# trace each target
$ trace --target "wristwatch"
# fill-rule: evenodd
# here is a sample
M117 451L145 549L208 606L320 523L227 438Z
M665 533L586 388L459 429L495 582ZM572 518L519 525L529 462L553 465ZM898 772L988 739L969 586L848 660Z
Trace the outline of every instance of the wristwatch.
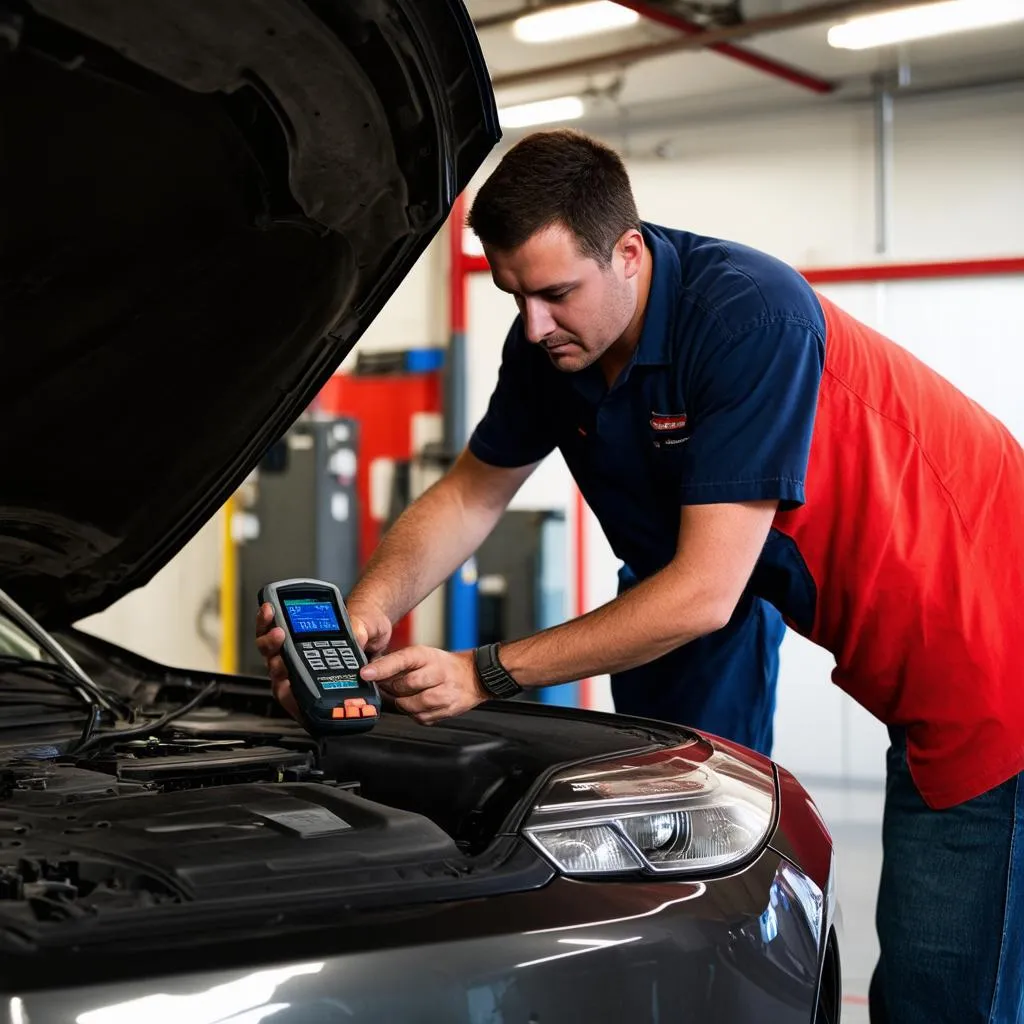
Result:
M514 679L502 666L498 657L498 643L493 643L475 649L474 657L477 674L484 688L494 697L500 699L507 699L521 692L523 688Z

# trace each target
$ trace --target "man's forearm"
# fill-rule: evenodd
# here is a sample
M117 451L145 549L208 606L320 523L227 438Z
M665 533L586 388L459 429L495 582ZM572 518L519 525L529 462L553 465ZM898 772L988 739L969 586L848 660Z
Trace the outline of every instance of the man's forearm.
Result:
M524 688L566 682L601 674L618 672L644 664L687 642L724 626L733 611L720 592L688 577L679 567L673 564L607 604L579 618L500 647L500 658L504 667Z
M392 623L400 619L454 572L478 547L494 527L501 511L478 507L469 512L460 489L447 480L442 480L427 491L404 511L385 535L347 599L350 606L365 601L381 609Z

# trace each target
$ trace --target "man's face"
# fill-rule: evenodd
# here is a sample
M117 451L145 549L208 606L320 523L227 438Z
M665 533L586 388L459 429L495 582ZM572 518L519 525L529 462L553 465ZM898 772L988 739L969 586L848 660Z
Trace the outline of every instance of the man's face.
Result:
M610 265L604 267L592 258L581 255L575 237L564 225L557 223L539 230L517 249L505 252L484 246L496 286L515 297L527 339L542 346L557 369L568 372L578 371L594 363L619 339L630 324L636 310L636 282L644 245L638 231L628 232L616 245Z

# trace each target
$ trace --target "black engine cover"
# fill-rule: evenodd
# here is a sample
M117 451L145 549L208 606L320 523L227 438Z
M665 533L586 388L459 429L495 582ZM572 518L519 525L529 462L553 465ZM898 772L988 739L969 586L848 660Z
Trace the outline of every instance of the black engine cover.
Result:
M64 885L50 890L68 907L99 909L94 895L104 889L148 893L158 902L216 901L359 889L362 881L374 889L414 872L424 877L448 871L462 859L452 840L432 822L418 815L372 803L344 789L313 783L247 784L157 794L147 793L49 808L7 808L0 812L0 877L8 880L7 899L19 899L16 876L31 884L47 880ZM60 916L60 902L55 902L45 916ZM0 898L0 916L11 907Z

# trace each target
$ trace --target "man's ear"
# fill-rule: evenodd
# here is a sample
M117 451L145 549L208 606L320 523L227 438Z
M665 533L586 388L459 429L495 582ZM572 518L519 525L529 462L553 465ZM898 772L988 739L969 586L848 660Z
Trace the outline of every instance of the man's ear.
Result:
M626 278L629 279L636 275L641 269L645 245L642 233L638 230L630 228L617 241L615 248L616 253L622 261Z

